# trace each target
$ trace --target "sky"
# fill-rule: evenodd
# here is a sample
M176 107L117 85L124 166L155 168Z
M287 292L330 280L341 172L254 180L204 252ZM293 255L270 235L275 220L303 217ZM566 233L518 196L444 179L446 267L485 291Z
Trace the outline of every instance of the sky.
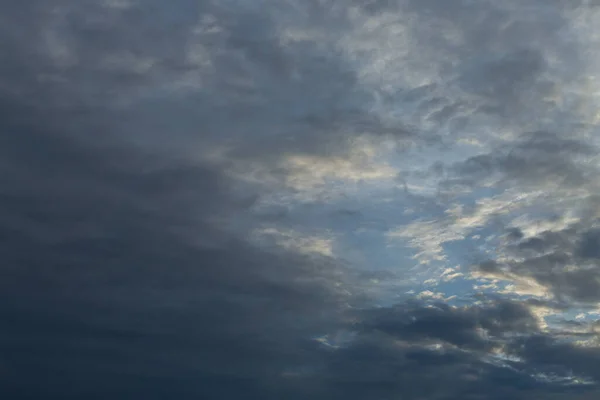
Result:
M592 400L600 396L600 2L593 0L30 0L0 4L0 397L8 399L487 400Z

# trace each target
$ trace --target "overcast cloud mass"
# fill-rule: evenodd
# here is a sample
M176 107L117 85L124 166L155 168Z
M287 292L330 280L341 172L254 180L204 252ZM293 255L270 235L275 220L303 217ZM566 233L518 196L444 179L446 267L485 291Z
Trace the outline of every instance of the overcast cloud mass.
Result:
M591 0L26 0L0 3L0 319L0 398L9 399L507 400L587 400L600 398L600 4Z

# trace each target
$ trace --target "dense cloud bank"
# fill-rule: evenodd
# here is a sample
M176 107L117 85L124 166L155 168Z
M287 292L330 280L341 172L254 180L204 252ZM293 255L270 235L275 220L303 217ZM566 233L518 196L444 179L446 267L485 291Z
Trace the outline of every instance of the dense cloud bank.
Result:
M600 8L596 2L423 0L357 1L312 0L204 1L106 0L102 1L32 0L0 5L0 179L0 318L0 395L12 399L202 398L211 399L593 399L599 395L600 236L598 94Z

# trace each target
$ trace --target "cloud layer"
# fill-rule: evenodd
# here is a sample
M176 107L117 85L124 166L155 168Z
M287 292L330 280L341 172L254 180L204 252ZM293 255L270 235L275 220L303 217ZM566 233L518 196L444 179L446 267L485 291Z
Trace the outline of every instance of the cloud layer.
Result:
M362 399L593 399L599 395L600 233L598 132L600 12L597 2L428 0L350 1L321 0L201 1L108 0L102 1L36 0L0 5L0 55L0 158L2 185L0 191L0 315L4 323L0 338L0 394L11 399L57 398Z

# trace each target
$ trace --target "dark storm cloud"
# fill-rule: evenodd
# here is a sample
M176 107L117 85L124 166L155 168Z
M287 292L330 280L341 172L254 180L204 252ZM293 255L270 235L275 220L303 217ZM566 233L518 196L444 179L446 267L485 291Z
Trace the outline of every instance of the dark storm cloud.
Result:
M515 243L508 245L504 248L507 254L515 257L514 261L500 262L489 260L476 266L476 270L480 272L485 276L511 280L521 278L532 279L547 288L551 294L561 301L574 300L578 302L594 304L600 300L600 265L596 257L597 229L586 226L594 220L579 223L561 230L553 231L543 231L535 236L527 238L522 238Z
M277 15L234 2L148 1L127 8L126 2L81 2L56 0L13 3L0 6L1 54L6 55L0 68L0 252L2 256L0 288L0 393L6 398L111 398L306 399L346 398L523 399L562 390L566 400L574 390L532 378L533 365L560 372L566 367L591 376L595 354L542 339L528 305L499 301L459 309L444 305L402 304L386 308L365 308L353 273L332 257L307 257L291 250L258 248L247 241L251 228L228 226L265 193L252 188L239 195L238 183L222 169L230 160L207 161L189 155L222 143L234 147L227 156L265 162L289 153L340 154L357 133L367 132L391 137L413 137L419 130L385 124L364 107L367 95L346 59L330 46L303 39L285 47L276 33ZM484 63L471 80L461 74L461 85L490 101L511 103L535 86L545 60L536 50L524 49ZM465 27L467 41L462 50L489 44L501 23L491 17L473 25L467 2L408 2L407 9L429 13ZM538 253L564 245L566 239L551 234L519 243L519 250ZM580 258L595 259L596 232L589 229L574 246ZM302 12L313 25L327 24L324 2L307 2ZM337 331L352 331L353 339L337 347L318 344L315 337ZM488 362L498 344L527 360L525 366L514 361ZM198 29L207 33L195 41L207 52L190 57L191 36L201 15L213 17ZM580 147L543 142L535 150L548 155L560 151L579 153ZM565 284L592 293L594 286L578 275ZM372 2L367 8L374 13L395 9L392 2ZM337 19L332 35L352 28ZM508 170L507 162L492 160L489 167ZM441 121L453 112L452 107L436 115ZM542 155L530 162L545 166Z
M163 152L180 158L205 156L218 146L223 155L219 161L222 168L237 168L237 164L258 164L274 179L282 182L290 171L279 162L290 154L309 154L323 156L346 153L356 135L367 132L409 136L413 134L396 127L386 127L363 107L368 98L357 85L355 74L331 43L292 38L287 44L281 37L277 8L265 13L253 7L239 8L232 4L181 0L166 6L160 2L142 2L131 7L111 6L114 2L88 3L64 2L35 2L29 8L16 5L5 13L7 37L19 37L4 44L6 53L12 56L4 65L8 72L1 77L2 83L20 102L37 107L48 118L54 118L54 110L71 114L65 123L74 131L83 131L139 146L154 152ZM308 7L308 14L300 19L300 28L308 28L321 13ZM97 126L89 126L92 118ZM14 21L8 16L15 13Z
M185 32L181 25L165 26L165 21L154 21L169 34L156 33L156 40L147 42L157 28L134 12L114 15L102 7L92 11L68 2L64 6L74 9L67 37L78 58L76 66L54 66L44 55L35 54L44 19L52 17L48 3L34 3L31 10L13 9L2 15L22 15L31 31L11 43L17 51L5 65L13 75L3 73L3 84L9 88L2 100L2 246L2 316L6 327L3 331L2 382L4 395L13 398L96 398L142 396L150 398L197 396L211 398L253 397L270 398L277 395L277 383L282 371L310 361L311 336L329 330L343 306L343 297L330 284L345 280L335 262L324 260L320 263L289 252L270 253L256 249L220 226L224 218L243 212L253 194L233 195L228 178L213 165L183 162L177 155L143 151L116 144L110 137L123 133L124 143L141 132L119 131L109 98L153 83L153 78L177 67L179 53L160 40L178 42L176 31ZM122 49L158 59L162 64L142 76L111 71L98 65L106 55ZM54 74L57 82L38 79L40 74ZM95 13L110 20L86 22Z
M558 366L574 373L579 374L598 379L598 371L596 367L600 357L600 354L596 348L589 348L575 345L568 343L561 343L552 338L545 335L535 335L530 337L517 340L511 345L516 353L528 360L528 362L537 367L541 370L545 367L552 366Z
M129 396L160 398L165 396L231 398L235 396L278 398L392 396L399 393L412 399L423 395L482 396L500 384L504 387L488 399L540 388L540 384L525 373L483 363L481 357L491 346L478 335L481 327L495 336L536 332L530 315L524 307L504 302L487 307L455 310L443 305L432 309L417 305L358 313L359 325L340 319L345 299L328 285L345 277L336 275L336 265L317 265L291 253L269 254L251 247L213 224L210 217L240 208L227 189L227 180L208 167L174 164L172 160L147 158L133 150L92 149L54 133L52 124L18 121L9 115L27 115L28 108L13 107L4 120L17 135L3 138L3 160L15 173L4 185L2 200L3 273L2 292L4 391L14 399L40 396L61 398ZM358 330L358 340L339 350L320 349L310 336L342 328ZM427 339L451 344L460 348L441 353L425 348ZM402 349L394 346L393 338L408 343ZM196 211L193 223L184 218Z
M176 164L169 160L147 159L131 150L89 149L53 132L54 127L39 121L9 123L17 111L26 116L28 109L15 107L3 118L3 129L15 134L2 136L3 164L13 172L5 175L2 191L2 315L6 327L3 331L3 387L14 389L5 393L11 397L26 393L64 398L89 395L103 398L130 392L160 397L163 390L173 394L218 395L222 385L208 391L212 381L246 382L251 387L265 383L268 376L275 376L311 347L309 339L334 322L343 297L328 285L341 279L335 265L309 263L299 255L265 253L226 233L213 218L220 214L240 211L240 205L227 191L227 179L208 167Z
M368 396L417 398L428 395L443 398L524 398L530 392L544 389L561 390L559 386L538 383L525 371L484 363L482 357L491 347L478 333L481 327L496 337L537 332L532 319L525 307L505 302L455 311L444 304L432 309L417 305L358 313L359 324L340 320L343 298L327 284L337 281L335 265L315 265L292 253L267 254L224 232L210 217L240 209L227 187L229 181L208 166L176 164L171 160L147 158L135 150L87 147L55 132L60 126L33 119L27 121L13 116L36 115L28 107L13 107L5 112L4 128L20 134L3 137L3 161L14 173L6 178L2 199L3 275L2 287L3 391L8 398L105 398L113 396L159 398L166 396L221 398L361 398ZM321 348L309 338L315 334L344 328L358 330L358 339L338 351ZM458 347L440 352L428 349L424 340L438 340ZM395 345L394 340L405 341L404 347ZM193 223L185 218L196 213Z
M429 308L419 303L400 305L395 307L364 311L362 323L354 325L359 333L352 345L335 351L326 360L327 369L319 370L319 376L330 396L346 394L346 390L351 390L357 398L374 394L385 398L393 393L399 393L408 398L471 398L500 399L509 396L526 399L536 393L562 393L566 400L579 391L576 387L563 385L559 382L542 382L537 374L543 371L550 375L568 375L569 363L577 358L562 362L524 362L513 357L523 355L519 348L522 338L536 338L540 333L532 315L525 304L497 301L482 305L462 308L452 308L442 303ZM552 353L554 344L549 344L546 350Z
M423 308L421 304L416 307L409 307L403 306L390 309L376 310L369 313L364 324L365 328L380 331L410 341L418 342L420 341L439 340L467 349L486 349L494 344L492 340L495 337L501 338L504 333L509 332L515 333L520 332L528 333L536 328L536 323L527 308L516 304L499 302L488 307L460 309L454 309L445 304L440 304L435 307ZM483 337L479 329L485 330L488 338Z

